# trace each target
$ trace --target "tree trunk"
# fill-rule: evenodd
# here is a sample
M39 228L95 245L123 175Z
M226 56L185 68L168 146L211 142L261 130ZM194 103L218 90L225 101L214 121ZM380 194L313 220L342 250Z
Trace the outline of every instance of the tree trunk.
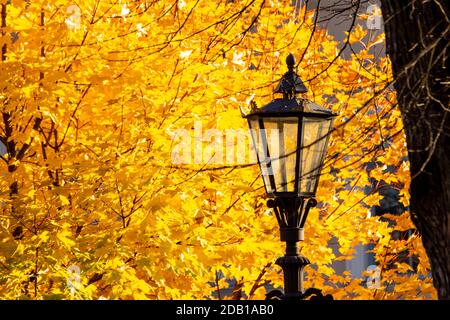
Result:
M450 107L449 103L450 89L450 45L450 4L448 0L422 1L411 0L407 1L382 0L382 9L385 25L387 51L392 61L395 83L398 96L398 101L402 114L407 141L412 181L410 189L411 198L410 208L413 221L422 235L423 243L431 263L433 282L437 290L439 299L450 299Z

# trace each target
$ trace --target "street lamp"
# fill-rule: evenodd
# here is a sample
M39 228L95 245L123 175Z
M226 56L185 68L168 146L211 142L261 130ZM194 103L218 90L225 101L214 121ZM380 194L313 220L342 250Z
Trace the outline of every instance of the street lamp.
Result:
M329 135L335 115L331 111L296 95L308 91L294 69L296 63L294 57L291 53L286 60L288 71L282 78L274 92L283 95L279 98L258 109L253 101L251 113L242 115L248 120L250 130L266 192L271 199L267 201L268 206L273 209L280 227L281 241L286 242L286 249L285 256L278 258L276 262L283 269L284 277L284 295L280 292L272 294L282 299L302 299L313 294L321 296L320 290L312 288L304 291L303 286L303 268L310 263L308 259L299 253L297 243L304 240L304 226L309 210L316 205L315 195L328 143Z

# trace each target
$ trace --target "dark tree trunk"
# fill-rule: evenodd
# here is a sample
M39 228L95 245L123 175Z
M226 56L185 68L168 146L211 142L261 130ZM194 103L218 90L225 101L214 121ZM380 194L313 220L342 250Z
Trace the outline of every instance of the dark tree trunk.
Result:
M450 93L450 2L446 0L424 1L413 0L403 1L382 0L382 9L385 25L387 51L392 61L399 106L402 112L407 141L412 178L410 190L411 196L410 208L413 221L421 233L424 246L430 259L434 284L440 299L450 299L450 103L449 99Z

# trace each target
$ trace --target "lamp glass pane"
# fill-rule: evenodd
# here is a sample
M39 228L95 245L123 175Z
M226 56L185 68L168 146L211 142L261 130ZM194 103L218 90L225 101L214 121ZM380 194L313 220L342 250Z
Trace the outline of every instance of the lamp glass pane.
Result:
M253 117L248 119L251 134L254 147L257 155L257 159L260 166L261 175L262 175L267 194L273 194L274 190L274 186L272 182L274 181L272 168L270 164L270 157L269 159L267 140L265 132L266 130L260 127L260 125L262 122L259 117Z
M281 117L279 118L263 118L264 126L268 144L271 166L273 170L275 189L276 192L295 192L295 173L297 141L298 119L297 117Z
M309 118L307 117L302 120L302 140L301 161L299 177L300 193L314 193L316 190L316 186L318 182L321 169L324 159L328 138L327 136L329 132L332 121L331 119Z

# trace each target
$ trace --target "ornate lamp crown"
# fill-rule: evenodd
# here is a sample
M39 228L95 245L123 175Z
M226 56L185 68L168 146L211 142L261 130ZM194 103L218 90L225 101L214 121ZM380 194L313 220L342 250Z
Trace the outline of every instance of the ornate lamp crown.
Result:
M303 82L294 70L296 63L295 58L293 54L289 54L286 59L286 63L288 68L288 70L284 75L280 81L278 85L274 91L274 93L283 93L285 99L293 99L297 93L303 93L307 92L307 88L305 86Z

